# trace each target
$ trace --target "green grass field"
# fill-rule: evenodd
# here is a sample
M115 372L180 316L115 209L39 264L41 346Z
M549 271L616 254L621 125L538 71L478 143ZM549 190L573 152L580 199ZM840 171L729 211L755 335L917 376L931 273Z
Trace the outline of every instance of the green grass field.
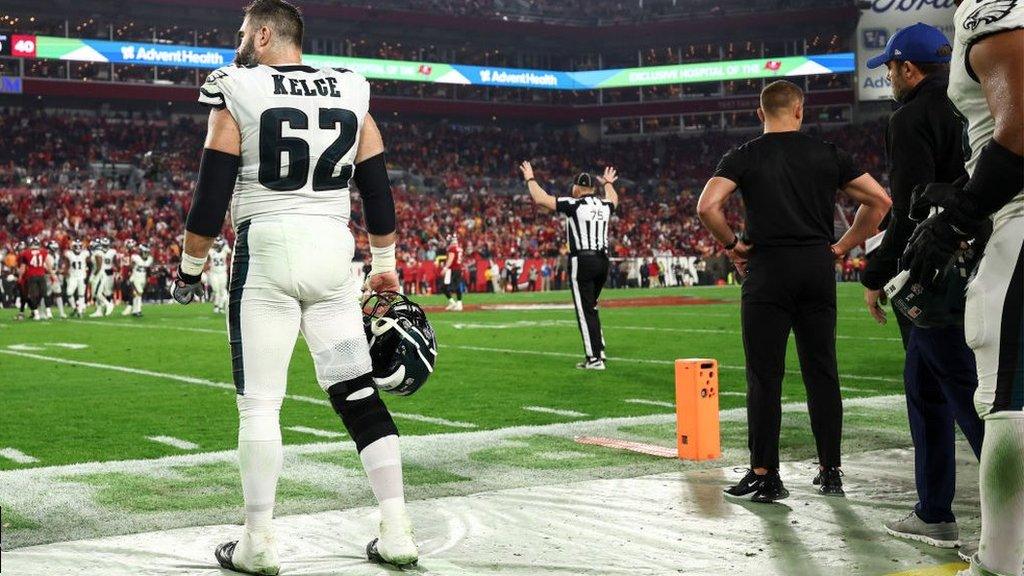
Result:
M224 319L207 306L147 306L141 319L114 317L91 320L12 322L10 310L0 322L0 498L7 547L93 535L238 520L240 499L236 471L228 460L236 442L237 421ZM594 477L639 475L678 468L680 462L576 444L561 424L586 425L618 435L673 446L673 363L676 358L709 357L720 361L721 409L743 407L745 390L737 287L607 291L602 300L681 296L715 301L711 304L605 307L601 313L610 358L606 372L582 372L573 368L583 350L572 309L541 306L430 314L440 345L436 370L429 383L412 398L385 398L410 448L407 463L411 499ZM289 370L288 394L281 416L285 444L296 462L282 479L279 514L367 503L368 492L348 440L335 438L344 430L315 381L311 359L300 337ZM877 326L863 309L859 285L839 285L839 365L845 399L864 399L902 393L902 354L896 325ZM882 408L866 402L847 411L847 451L910 445L901 403ZM784 429L786 458L812 458L813 446L805 414L787 414ZM569 304L569 292L467 296L467 304ZM722 417L726 463L741 462L746 428L741 417ZM783 394L786 402L802 403L805 395L792 342ZM327 471L348 479L361 489L341 497L337 481L320 479ZM60 490L58 503L37 507L33 490ZM444 305L441 296L420 298L424 305ZM169 458L152 465L119 463ZM162 437L186 442L177 446L153 439Z

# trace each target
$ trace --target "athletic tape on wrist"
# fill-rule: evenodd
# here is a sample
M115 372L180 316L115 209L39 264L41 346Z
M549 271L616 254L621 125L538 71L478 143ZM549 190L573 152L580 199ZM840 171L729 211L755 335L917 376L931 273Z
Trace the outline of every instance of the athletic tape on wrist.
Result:
M200 276L205 266L206 258L200 258L194 257L182 251L181 270L187 274L194 276Z
M370 252L372 257L370 274L373 275L381 273L392 272L396 270L396 252L395 243L385 247L378 247L370 246Z

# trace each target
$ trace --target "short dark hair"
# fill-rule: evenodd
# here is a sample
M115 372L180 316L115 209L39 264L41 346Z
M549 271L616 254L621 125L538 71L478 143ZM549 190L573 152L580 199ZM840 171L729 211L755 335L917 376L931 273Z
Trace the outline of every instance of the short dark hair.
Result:
M775 115L782 111L791 107L798 102L803 101L804 97L803 91L795 84L786 80L778 80L765 86L760 95L760 105L765 114L770 115Z
M304 33L304 22L300 10L294 5L284 0L253 0L244 10L245 15L249 17L250 22L255 22L258 26L267 25L283 38L301 47Z
M930 76L934 74L948 74L950 68L949 63L935 62L910 62L925 76Z

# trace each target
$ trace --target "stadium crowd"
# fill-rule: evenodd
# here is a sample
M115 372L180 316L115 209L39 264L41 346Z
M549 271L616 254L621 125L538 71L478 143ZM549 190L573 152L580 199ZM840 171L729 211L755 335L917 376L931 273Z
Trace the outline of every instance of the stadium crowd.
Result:
M530 205L514 167L517 160L530 157L553 193L568 189L568 179L581 169L593 170L612 164L622 169L623 202L613 221L613 257L641 257L669 254L710 257L720 250L695 218L695 203L702 184L723 152L751 135L709 132L698 137L672 137L625 142L586 142L574 128L540 131L540 127L464 126L435 121L397 121L381 121L394 178L399 219L403 230L401 251L415 261L430 261L443 254L443 238L457 232L468 254L484 259L555 258L563 251L562 232L555 217ZM0 246L11 252L16 243L31 236L57 241L65 249L71 240L104 237L122 241L130 238L150 244L157 266L177 260L183 216L188 210L204 132L202 119L154 114L130 117L9 108L0 117L0 131L11 136L0 157ZM853 153L863 167L881 179L883 172L879 124L849 125L830 132L827 136ZM739 223L741 214L738 202L730 209L730 218ZM354 202L354 227L363 220ZM361 249L366 250L365 235L359 235Z

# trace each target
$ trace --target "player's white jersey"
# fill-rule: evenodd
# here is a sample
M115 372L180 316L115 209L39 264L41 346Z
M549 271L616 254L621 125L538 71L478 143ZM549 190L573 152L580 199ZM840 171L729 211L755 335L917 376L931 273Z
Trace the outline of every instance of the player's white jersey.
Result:
M1024 28L1024 3L1013 0L966 0L957 9L954 16L954 43L951 63L948 96L966 121L966 142L969 147L969 156L964 164L969 174L973 174L979 156L983 147L991 140L995 125L983 90L970 65L968 57L970 49L974 43L989 35L1003 31Z
M102 254L102 269L105 275L113 272L118 259L118 254L117 250L113 248L110 248Z
M65 251L65 257L68 263L67 274L68 277L77 279L86 277L87 263L89 253L83 250L76 254L71 250Z
M213 71L201 88L199 102L215 108L227 108L239 127L241 136L241 164L231 204L233 226L258 218L282 214L331 216L348 221L350 214L349 181L352 177L359 133L369 106L369 84L361 75L343 69L317 68L301 65L244 67L232 65Z
M131 254L131 277L145 277L153 263L153 257L150 255L144 258L138 254Z
M214 248L210 248L208 255L210 263L210 274L227 274L228 270L227 266L230 259L231 250L226 246L219 251Z
M103 268L103 261L106 252L101 248L98 247L90 251L90 259L92 266L92 277L98 277L101 275Z

